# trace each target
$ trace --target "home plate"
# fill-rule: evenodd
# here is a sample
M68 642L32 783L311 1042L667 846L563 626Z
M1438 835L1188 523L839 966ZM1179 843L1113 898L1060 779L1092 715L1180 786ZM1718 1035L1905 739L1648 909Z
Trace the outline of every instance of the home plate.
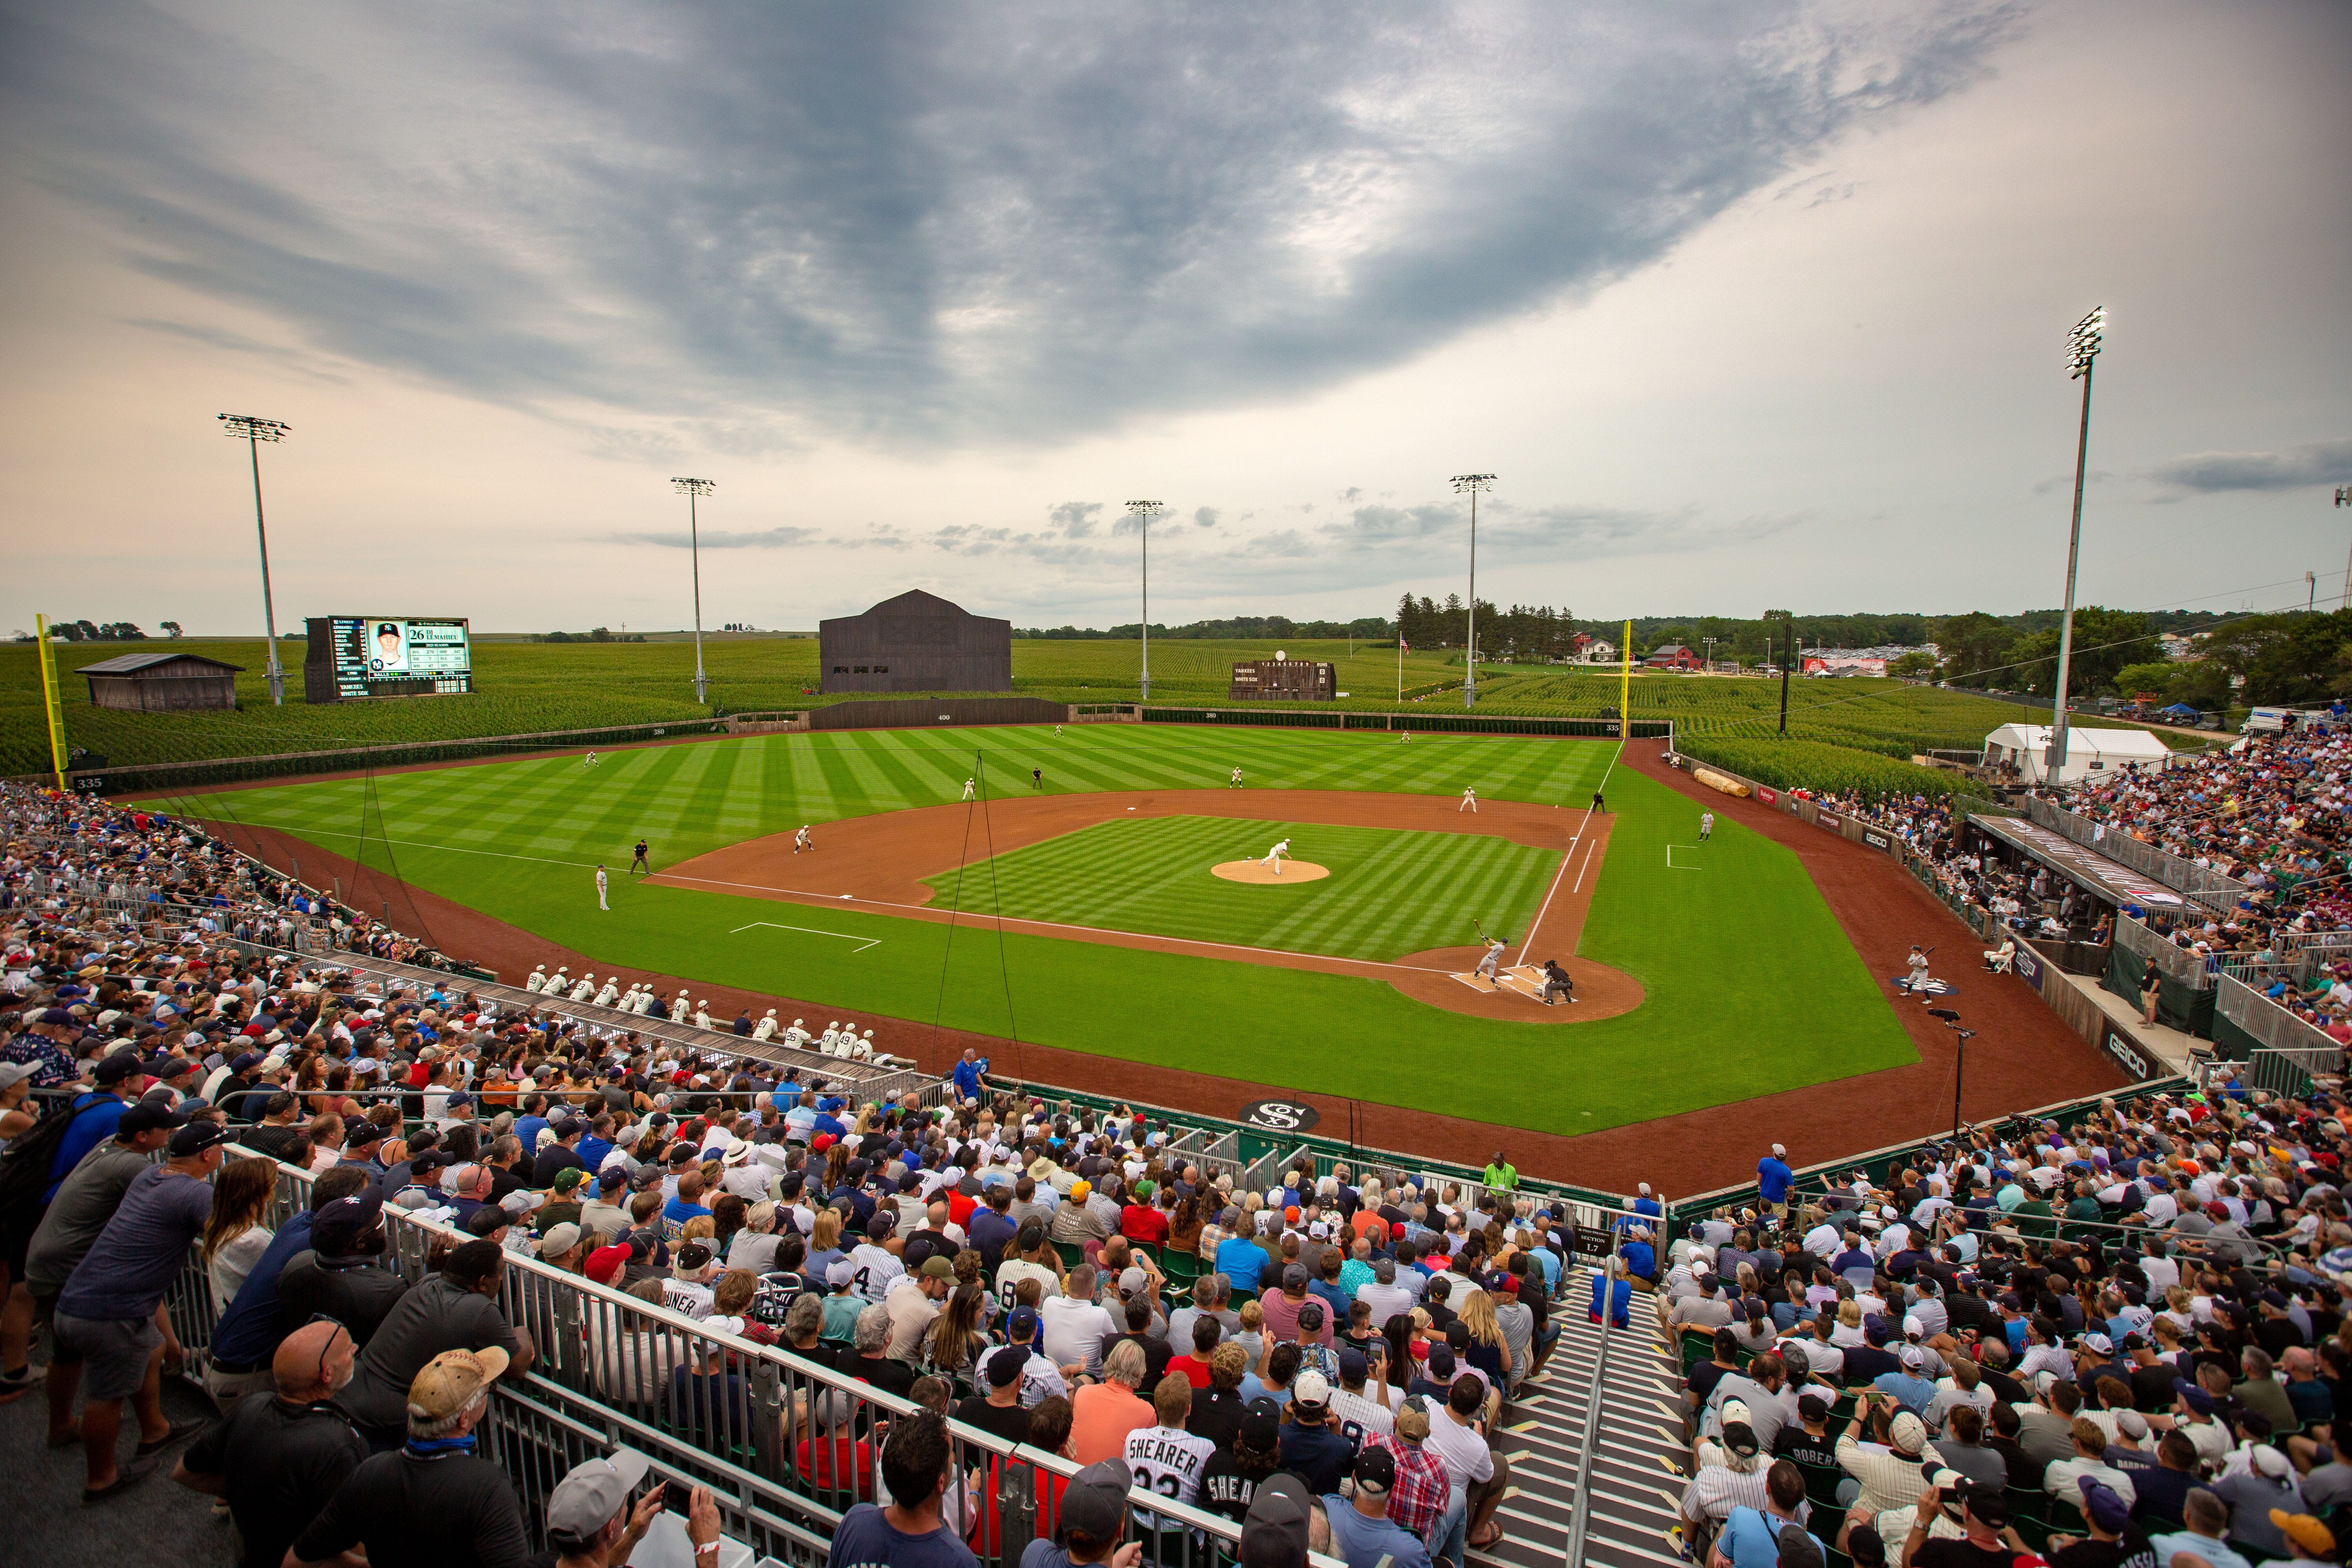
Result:
M1519 965L1505 970L1500 987L1514 992L1533 1000L1540 1001L1545 981L1543 972L1538 965Z

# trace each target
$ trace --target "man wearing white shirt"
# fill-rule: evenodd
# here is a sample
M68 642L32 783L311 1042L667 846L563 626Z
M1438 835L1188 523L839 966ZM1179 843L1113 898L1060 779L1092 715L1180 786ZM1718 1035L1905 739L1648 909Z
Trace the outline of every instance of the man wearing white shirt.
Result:
M1110 1313L1092 1300L1097 1274L1092 1265L1082 1263L1069 1272L1067 1295L1047 1300L1039 1310L1044 1354L1059 1368L1097 1377L1101 1373L1103 1342L1121 1332L1123 1325L1114 1321Z
M1355 1299L1370 1309L1370 1327L1376 1331L1380 1331L1390 1319L1412 1308L1416 1300L1415 1294L1399 1282L1400 1271L1392 1259L1383 1258L1373 1264L1374 1280L1358 1289Z
M1842 1247L1842 1235L1836 1226L1825 1221L1806 1234L1801 1244L1804 1251L1826 1261L1834 1258Z

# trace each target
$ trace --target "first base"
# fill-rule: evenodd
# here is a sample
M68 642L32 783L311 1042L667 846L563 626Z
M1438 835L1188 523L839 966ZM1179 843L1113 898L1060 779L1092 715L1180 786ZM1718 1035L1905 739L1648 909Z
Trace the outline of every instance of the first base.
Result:
M1212 868L1213 875L1224 879L1253 884L1286 885L1304 883L1327 878L1330 874L1327 867L1305 861L1286 858L1278 876L1260 860L1240 860L1217 864Z

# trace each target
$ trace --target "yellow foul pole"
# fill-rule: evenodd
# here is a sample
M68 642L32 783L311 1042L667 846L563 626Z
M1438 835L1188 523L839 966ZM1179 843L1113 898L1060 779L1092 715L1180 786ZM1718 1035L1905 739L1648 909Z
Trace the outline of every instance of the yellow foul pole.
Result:
M1620 725L1621 740L1630 740L1630 679L1631 658L1631 620L1625 622L1621 651L1621 686Z
M53 772L57 789L62 794L66 789L65 773L67 751L61 709L57 690L54 667L45 616L37 615L37 637L39 670L42 683Z

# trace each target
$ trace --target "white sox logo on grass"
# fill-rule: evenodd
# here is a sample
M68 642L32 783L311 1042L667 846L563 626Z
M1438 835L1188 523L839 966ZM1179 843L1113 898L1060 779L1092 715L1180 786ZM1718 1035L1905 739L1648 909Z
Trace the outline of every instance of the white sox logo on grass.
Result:
M1271 1098L1244 1107L1237 1119L1242 1124L1263 1130L1282 1132L1305 1132L1314 1128L1319 1121L1319 1111L1310 1104Z

